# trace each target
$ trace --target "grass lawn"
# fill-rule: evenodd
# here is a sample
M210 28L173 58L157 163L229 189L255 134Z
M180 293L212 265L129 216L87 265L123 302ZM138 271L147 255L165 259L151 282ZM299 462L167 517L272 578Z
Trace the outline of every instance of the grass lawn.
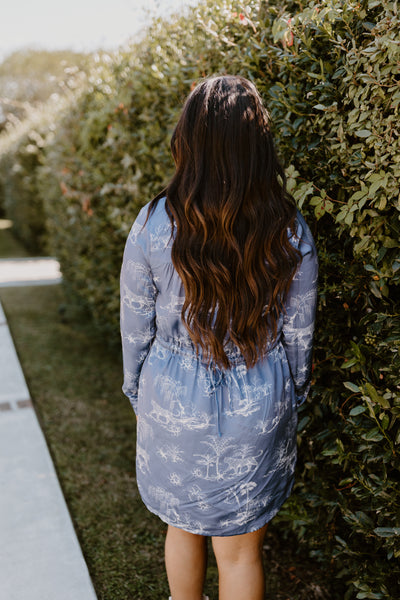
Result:
M168 590L163 561L163 546L166 527L159 519L148 512L141 501L136 487L134 464L135 442L135 417L128 401L121 393L122 369L119 351L111 351L104 340L94 329L84 311L67 305L61 285L6 288L0 288L0 297L20 358L38 417L47 440L99 600L168 600ZM326 574L320 572L312 561L296 555L293 545L280 542L279 531L271 527L266 537L265 554L268 600L312 600L334 598L326 592ZM206 591L212 600L217 600L217 577L214 559L211 552Z
M8 220L4 219L0 219L0 258L11 258L28 257L29 253L14 237L11 232L12 222Z

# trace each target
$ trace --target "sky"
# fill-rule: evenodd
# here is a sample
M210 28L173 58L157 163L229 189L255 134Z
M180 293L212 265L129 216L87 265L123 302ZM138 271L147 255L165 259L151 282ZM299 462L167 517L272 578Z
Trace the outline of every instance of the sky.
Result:
M68 48L79 51L89 51L97 49L112 49L117 48L144 28L149 19L149 14L166 15L172 12L181 12L186 5L196 4L196 0L65 0L61 2L57 0L8 0L2 7L0 13L0 60L17 49L29 47L52 50Z

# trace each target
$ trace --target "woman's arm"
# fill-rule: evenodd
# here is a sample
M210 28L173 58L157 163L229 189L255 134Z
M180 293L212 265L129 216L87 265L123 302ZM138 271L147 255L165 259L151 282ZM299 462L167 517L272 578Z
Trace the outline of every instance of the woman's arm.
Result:
M285 312L283 316L283 324L282 337L295 387L298 405L302 404L306 398L310 387L312 364L312 348L317 296L318 261L315 245L310 232L302 218L302 222L300 226L297 239L302 258L285 301Z
M135 412L137 412L138 386L141 369L144 361L149 351L156 332L155 317L155 305L157 290L153 280L148 258L149 254L149 242L147 232L142 225L145 219L145 215L142 210L132 227L126 243L120 279L120 295L121 303L120 320L123 356L124 381L122 390L129 399Z

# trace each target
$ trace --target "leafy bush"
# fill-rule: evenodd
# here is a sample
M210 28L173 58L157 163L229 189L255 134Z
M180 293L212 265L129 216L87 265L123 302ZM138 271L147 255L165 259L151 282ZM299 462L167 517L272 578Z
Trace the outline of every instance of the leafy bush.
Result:
M25 48L13 52L0 63L0 131L8 126L24 119L29 116L30 110L34 107L38 108L45 103L52 97L62 97L74 90L76 86L76 74L87 71L91 56L67 50L48 51Z
M358 598L395 598L400 592L397 559L400 555L399 536L399 447L400 439L399 356L400 324L398 305L395 300L399 282L399 221L398 182L400 174L399 135L397 129L400 95L398 68L400 53L398 38L400 22L395 3L369 1L360 5L340 2L310 7L294 15L284 14L274 23L274 38L283 42L283 50L276 55L281 66L278 80L269 92L275 122L280 131L281 149L297 170L290 170L295 195L306 213L314 212L321 267L319 323L315 356L316 360L313 415L309 410L300 421L303 476L297 484L298 513L298 532L317 526L319 533L312 541L315 552L331 553L338 574L346 580L349 598L356 590Z
M44 147L51 132L52 125L49 121L49 113L54 115L55 107L47 106L47 111L31 111L26 120L11 128L0 137L0 203L4 216L12 220L13 224L13 231L29 250L33 252L42 253L45 248L45 218L42 199L38 189L38 178L39 168L42 162Z
M172 167L168 152L167 138L171 128L173 114L181 100L154 75L151 92L141 83L146 66L134 56L118 54L113 58L105 56L100 59L89 80L88 90L59 125L54 142L48 151L46 163L40 173L40 185L46 205L52 250L58 257L68 286L89 306L98 324L111 339L118 340L119 307L118 284L122 249L135 214L162 184L166 171Z
M308 551L318 560L324 561L335 580L333 595L337 598L393 598L400 595L399 542L400 529L399 458L400 429L399 362L400 319L396 297L400 274L398 181L400 174L398 117L400 96L400 79L398 74L400 21L396 2L369 0L327 0L309 3L253 0L240 8L230 0L205 1L187 17L155 22L140 45L97 61L89 79L88 90L79 96L58 126L51 144L46 146L44 166L35 170L45 205L53 250L60 258L65 282L86 303L108 339L118 339L118 279L123 246L131 223L140 207L158 192L173 171L167 144L182 101L198 78L213 73L239 73L253 80L260 90L273 117L278 147L287 166L288 185L312 228L319 248L321 275L313 392L308 403L300 409L298 476L294 494L274 522L291 528L297 535L300 551Z
M23 103L24 119L20 120L14 115L0 136L0 211L13 222L13 231L30 251L41 253L46 249L46 231L43 201L38 185L40 168L43 163L43 158L46 145L51 142L57 123L72 101L85 85L86 75L84 71L71 67L61 69L67 71L63 82L59 72L55 82L50 82L47 87L40 77L36 82L34 102L30 105L27 101ZM32 53L14 53L0 68L0 86L7 87L3 79L10 80L9 68L14 65L21 79L27 68L27 62ZM67 53L61 52L54 53L55 64L51 65L51 53L39 52L32 59L37 69L43 69L48 62L56 73L56 66ZM63 90L62 94L54 93L45 103L41 105L39 92L45 95L52 89ZM22 93L20 81L15 84L16 92ZM49 73L41 73L42 79ZM7 79L4 73L9 74Z

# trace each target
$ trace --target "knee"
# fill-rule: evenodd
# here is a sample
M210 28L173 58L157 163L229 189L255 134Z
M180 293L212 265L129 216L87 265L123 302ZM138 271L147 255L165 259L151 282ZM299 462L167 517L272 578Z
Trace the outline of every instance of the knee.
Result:
M212 543L214 553L219 567L228 566L226 567L234 566L238 567L239 566L253 565L262 562L262 543L246 543L248 542L242 543L242 540L237 540L233 541L232 538L213 538ZM243 536L234 536L239 537Z

